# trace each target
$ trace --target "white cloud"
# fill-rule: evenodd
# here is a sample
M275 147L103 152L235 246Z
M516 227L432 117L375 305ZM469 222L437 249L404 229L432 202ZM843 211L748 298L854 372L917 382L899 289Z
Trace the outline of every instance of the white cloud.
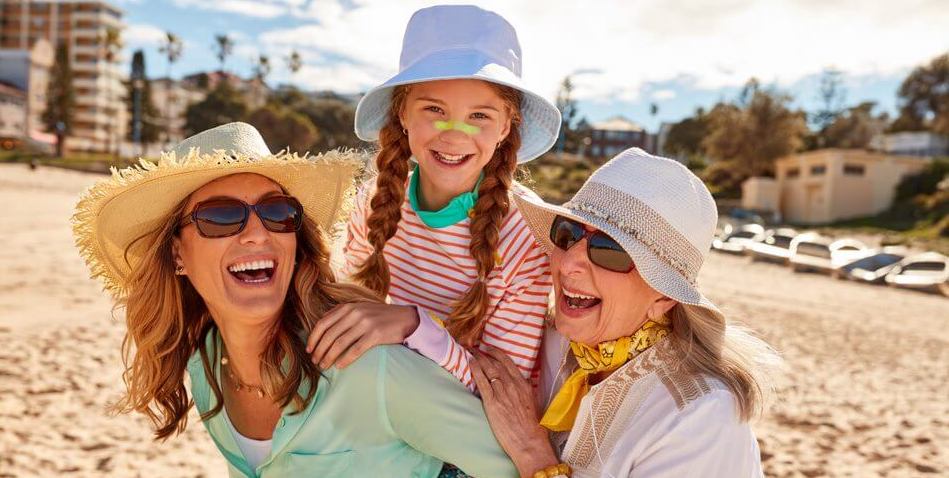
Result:
M525 81L535 90L552 99L562 78L577 71L587 72L574 78L578 99L637 99L644 85L688 77L690 87L712 89L741 85L752 76L784 86L833 65L850 75L887 75L902 72L948 50L949 9L942 0L909 0L896 11L891 1L809 0L756 2L752 0L643 0L635 2L608 0L588 4L569 0L549 0L545 2L488 0L478 3L503 15L517 28L523 51ZM414 0L395 2L379 0L353 0L345 9L338 0L276 0L258 4L257 9L281 8L300 18L313 19L313 23L261 33L258 38L261 51L282 56L292 48L299 50L315 73L341 73L343 77L318 80L318 84L341 84L343 91L358 91L377 84L396 72L402 35L412 11L434 2ZM652 92L652 98L671 95L669 89ZM219 8L232 2L206 2ZM333 66L311 65L317 60L322 63L334 61Z
M144 24L129 24L122 33L123 42L131 46L157 46L166 36L165 32L161 29L152 25Z
M175 5L182 8L198 8L204 10L213 10L234 13L247 16L262 18L273 18L283 15L287 13L288 2L273 2L249 0L216 0L212 1L202 0L173 0Z
M652 99L661 101L662 100L667 100L672 99L676 97L676 92L671 89L659 89L661 90L654 91L651 96Z

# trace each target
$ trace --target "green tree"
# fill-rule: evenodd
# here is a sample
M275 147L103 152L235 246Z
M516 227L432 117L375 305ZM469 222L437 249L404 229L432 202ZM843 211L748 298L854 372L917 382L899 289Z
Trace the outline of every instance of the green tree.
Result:
M246 99L226 81L221 81L208 95L204 100L189 105L185 113L186 121L185 128L190 135L201 131L230 122L243 120L247 116L248 108Z
M757 80L752 79L743 88L736 103L719 103L708 114L708 131L701 143L701 149L715 162L704 169L703 176L717 197L737 197L740 193L740 185L746 179L753 176L773 176L774 160L800 150L808 131L803 112L789 110L790 97L769 89L762 89Z
M708 132L708 117L703 108L697 108L693 117L688 117L674 124L670 127L666 141L663 147L664 152L678 157L691 158L698 158L704 156L704 152L702 148L702 142Z
M160 45L159 50L165 57L167 61L166 75L168 82L168 87L166 92L165 111L165 116L164 120L165 126L165 138L166 142L171 138L171 125L172 121L171 114L171 107L176 98L173 97L172 79L171 74L172 65L178 61L183 53L183 42L175 33L168 31L165 38Z
M577 112L576 100L571 96L574 89L571 77L567 75L562 81L556 100L555 105L560 112L562 121L558 138L557 147L558 151L561 152L568 148L575 151L576 145L567 143L575 143L572 133L573 131L573 122Z
M292 50L289 56L288 55L285 59L288 69L291 73L291 76L295 76L298 71L302 68L303 64L302 58L300 54L297 50Z
M873 111L877 103L869 101L850 108L840 115L820 133L824 147L833 148L866 148L874 136L883 132L887 125L888 117L885 113L879 116L874 116Z
M928 64L917 68L904 80L898 92L900 106L899 115L892 125L892 131L911 131L926 130L945 135L949 135L949 52L935 58Z
M65 44L60 44L57 48L54 63L51 68L49 81L46 94L47 103L43 118L47 130L54 133L57 138L56 155L63 158L65 147L65 142L72 130L72 124L75 105L75 91L73 85L73 76L70 63L70 56L68 48Z
M306 116L288 109L279 107L273 104L269 104L256 110L248 117L247 121L258 129L271 150L276 151L288 148L293 152L303 153L318 140L319 134L317 130Z
M113 67L123 46L121 32L118 28L109 26L105 31L100 38L101 52L102 58L106 63L108 72L114 72ZM118 146L118 142L113 122L107 122L107 151L111 154L116 153ZM108 91L110 106L115 108L112 114L117 114L118 110L121 106L120 101L115 97L116 93L114 88L109 88Z
M803 145L803 139L808 132L803 111L791 111L787 105L792 101L790 96L766 89L762 89L754 78L745 85L738 104L719 104L709 112L708 133L702 142L702 147L711 158L721 161L732 161L742 177L773 175L773 164L776 159L799 150Z
M214 44L215 55L218 59L220 63L220 70L224 71L226 59L230 56L233 51L234 45L234 41L226 34L217 34L215 37L215 46Z
M846 92L841 79L843 73L839 70L832 68L823 69L820 80L820 84L818 96L821 106L811 117L813 123L818 131L822 132L834 122L844 111L844 104Z
M145 70L144 52L140 49L135 51L132 58L130 79L127 83L128 94L127 101L127 107L129 114L129 125L127 139L135 141L135 133L137 129L139 133L138 138L138 143L151 143L158 140L160 131L159 121L159 113L152 100L151 89L151 84L148 80Z

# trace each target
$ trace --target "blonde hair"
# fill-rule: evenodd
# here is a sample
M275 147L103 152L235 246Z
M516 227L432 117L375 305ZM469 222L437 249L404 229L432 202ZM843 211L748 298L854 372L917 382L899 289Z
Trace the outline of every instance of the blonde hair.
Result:
M117 413L137 411L146 415L155 427L155 439L163 439L186 430L188 410L191 406L183 381L189 359L197 350L200 354L216 404L214 408L202 414L201 419L206 420L219 413L223 406L223 396L211 361L218 353L216 345L209 355L206 345L207 334L218 333L203 300L187 278L175 275L172 241L177 232L179 220L187 203L186 198L165 219L161 228L140 237L126 249L126 257L138 241L144 242L144 257L131 271L128 296L116 306L125 308L127 329L122 348L126 393L112 408ZM292 403L297 411L302 410L315 394L319 371L305 351L305 337L325 312L340 302L379 301L372 292L358 286L338 283L330 267L328 250L323 232L313 221L305 217L303 226L297 234L296 265L281 317L274 326L261 358L262 387L282 408ZM297 391L305 380L313 382L305 397Z
M740 419L745 422L761 413L773 389L770 373L781 367L781 359L767 343L751 334L749 330L737 325L728 323L706 308L678 303L668 313L672 321L672 336L682 354L679 358L680 364L693 373L710 375L721 380L735 397Z
M453 304L446 327L459 343L470 347L479 341L484 328L489 301L486 281L495 266L495 258L498 248L500 228L511 207L510 192L517 163L517 152L521 146L520 126L522 121L520 110L521 94L518 90L489 82L507 107L510 118L510 131L484 169L484 177L478 189L478 199L473 208L473 216L469 226L471 237L469 250L476 263L478 277L461 298ZM405 105L410 86L399 86L394 89L387 122L381 129L379 135L380 148L375 161L377 172L376 191L370 202L371 212L367 220L369 243L375 248L353 275L353 280L384 296L388 293L390 273L383 251L386 242L395 235L401 216L401 208L404 201L411 153L408 138L404 133L399 116Z

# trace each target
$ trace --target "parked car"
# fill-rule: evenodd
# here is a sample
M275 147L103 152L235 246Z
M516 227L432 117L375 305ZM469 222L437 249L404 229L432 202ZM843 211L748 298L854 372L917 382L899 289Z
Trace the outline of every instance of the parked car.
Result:
M811 271L826 272L832 270L830 245L835 241L833 239L819 234L815 232L807 232L797 236L790 242L788 264L794 272Z
M896 246L889 246L879 250L868 256L846 265L840 268L840 278L853 280L870 283L884 283L886 275L897 266L899 262L905 258L908 252L904 247Z
M799 234L796 230L789 228L766 229L760 242L751 243L745 250L753 262L760 260L764 261L777 262L783 264L787 263L790 253L790 247L791 241Z
M829 247L831 254L831 263L832 271L836 272L842 267L873 254L873 250L869 248L862 242L855 239L847 238L835 240Z
M764 229L761 225L755 224L746 224L733 228L725 227L723 231L723 236L719 238L713 239L712 248L725 252L738 253L743 253L746 247L761 240L764 233Z
M947 281L949 277L949 258L936 252L928 252L905 258L885 276L885 281L888 285L937 292L949 296L949 285Z

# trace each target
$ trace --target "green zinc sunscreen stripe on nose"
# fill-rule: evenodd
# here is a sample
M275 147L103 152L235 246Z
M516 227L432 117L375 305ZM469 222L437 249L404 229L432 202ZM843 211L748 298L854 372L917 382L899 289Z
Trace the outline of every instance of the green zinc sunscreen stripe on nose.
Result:
M469 135L474 135L480 133L481 129L480 127L472 125L459 121L451 121L453 120L445 121L438 120L434 122L435 128L441 131L457 130Z

